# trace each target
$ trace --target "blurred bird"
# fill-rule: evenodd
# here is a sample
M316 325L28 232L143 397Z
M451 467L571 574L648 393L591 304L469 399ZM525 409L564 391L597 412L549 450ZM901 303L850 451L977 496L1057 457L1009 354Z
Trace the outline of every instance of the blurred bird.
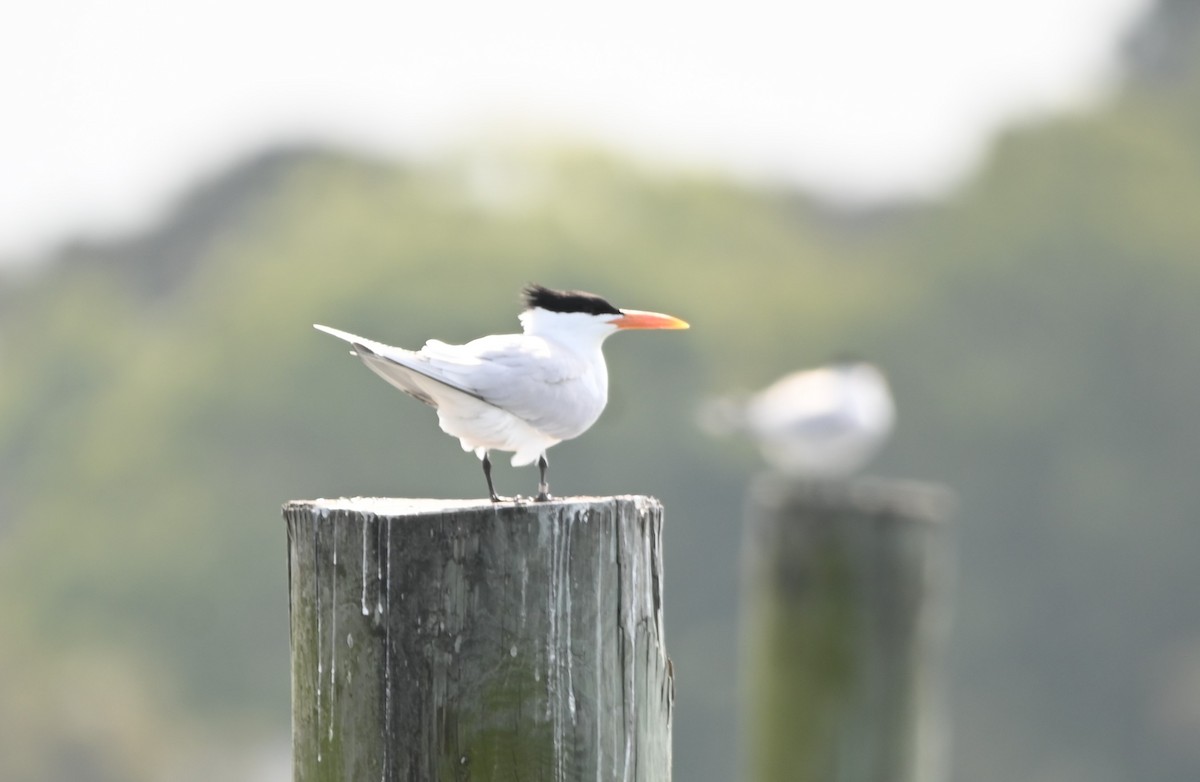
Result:
M701 426L711 434L720 436L742 431L754 438L767 462L781 472L796 477L828 480L848 477L863 468L881 449L894 424L895 410L888 384L882 372L872 364L856 360L839 360L827 366L788 374L765 389L747 397L726 397L710 400L702 405L698 415Z
M557 443L579 436L593 425L607 404L608 376L601 346L606 338L622 329L687 329L687 322L659 313L617 308L599 296L581 291L559 291L533 284L523 289L526 310L518 316L524 333L485 336L460 346L430 339L418 352L394 347L318 324L313 327L350 343L363 364L394 386L436 409L441 430L459 439L464 450L473 451L481 459L491 501L501 501L493 486L489 450L513 451L512 465L539 464L538 501L549 501L546 450Z

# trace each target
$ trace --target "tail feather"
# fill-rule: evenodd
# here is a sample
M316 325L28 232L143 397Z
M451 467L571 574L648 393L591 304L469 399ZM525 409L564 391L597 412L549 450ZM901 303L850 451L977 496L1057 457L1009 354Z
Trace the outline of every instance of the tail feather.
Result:
M335 328L314 324L314 328L338 338L352 345L351 354L359 357L368 368L398 389L435 408L440 406L439 399L444 399L448 395L468 399L473 403L489 404L475 393L451 384L444 380L422 370L414 352L361 337Z
M369 353L379 353L398 349L354 334L330 327L318 324L313 324L314 328L338 338L352 345L354 349L350 351L352 355L360 355L359 349L364 349Z

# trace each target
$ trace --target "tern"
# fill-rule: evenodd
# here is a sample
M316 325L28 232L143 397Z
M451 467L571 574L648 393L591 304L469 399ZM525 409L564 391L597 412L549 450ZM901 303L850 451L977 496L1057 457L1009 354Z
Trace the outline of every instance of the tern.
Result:
M846 359L821 367L788 374L763 390L746 398L721 398L709 401L700 409L700 424L711 433L719 435L740 431L747 433L756 441L766 461L782 473L796 477L820 480L844 479L862 469L881 449L895 424L895 408L888 382L879 368L865 361Z
M432 339L417 351L387 345L317 323L314 328L344 340L368 368L398 389L435 408L441 430L459 440L464 451L473 451L481 461L491 501L500 502L492 481L490 450L513 452L511 463L519 467L537 462L539 469L537 501L549 500L547 448L585 433L596 421L607 404L608 374L601 348L606 338L623 329L686 329L690 325L674 316L616 307L597 295L580 291L561 291L531 284L522 291L526 308L519 316L523 333L485 336L459 346Z

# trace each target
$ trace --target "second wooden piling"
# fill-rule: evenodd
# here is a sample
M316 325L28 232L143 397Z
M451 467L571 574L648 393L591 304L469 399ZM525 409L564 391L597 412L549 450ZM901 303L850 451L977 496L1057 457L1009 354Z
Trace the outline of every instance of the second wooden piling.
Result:
M945 489L931 485L864 479L843 483L807 483L768 474L751 485L743 556L743 778L751 782L943 782L946 758L942 687L945 632L952 584L948 517L951 497Z

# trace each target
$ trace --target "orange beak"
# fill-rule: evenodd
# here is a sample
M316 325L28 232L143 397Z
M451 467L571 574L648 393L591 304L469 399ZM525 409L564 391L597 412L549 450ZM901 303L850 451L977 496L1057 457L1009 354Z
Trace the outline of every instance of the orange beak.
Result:
M622 317L612 321L620 329L689 329L689 324L682 320L668 315L652 312L622 309Z

